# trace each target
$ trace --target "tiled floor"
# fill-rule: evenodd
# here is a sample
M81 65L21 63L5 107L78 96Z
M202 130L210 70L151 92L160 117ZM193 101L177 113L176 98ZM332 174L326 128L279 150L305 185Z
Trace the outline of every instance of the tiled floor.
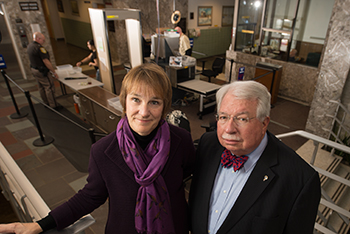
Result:
M10 115L16 112L3 79L0 79L0 140L51 209L64 202L85 184L86 173L81 173L75 169L53 144L42 147L35 147L32 142L38 138L37 128L26 118L18 119L11 119ZM278 134L304 128L309 110L309 107L283 99L278 100L271 112L271 122L268 129L274 134ZM57 65L68 64L74 64L90 52L73 46L67 45L63 42L52 41ZM185 106L173 106L173 108L182 110L187 116L190 122L192 135L193 139L198 139L206 130L200 126L213 120L213 114L204 115L201 120L197 117L198 107L198 100ZM96 223L89 228L85 233L103 233L107 212L107 205L104 205L91 214L96 219ZM39 97L35 81L31 80L16 79L16 82L23 88L30 91L31 95ZM4 199L0 199L0 223L10 222L14 219L9 219L3 214L10 214L11 212ZM62 97L57 83L56 89L59 103L69 109L74 110L71 96ZM13 88L17 103L21 107L28 105L25 97L18 89ZM297 137L285 142L294 149L299 148L305 141Z

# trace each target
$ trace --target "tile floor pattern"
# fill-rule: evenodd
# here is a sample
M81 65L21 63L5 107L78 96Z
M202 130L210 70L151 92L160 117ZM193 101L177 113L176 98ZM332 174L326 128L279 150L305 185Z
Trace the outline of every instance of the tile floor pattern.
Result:
M17 119L13 119L9 116L16 112L3 79L1 77L0 82L0 140L51 209L56 207L64 202L85 184L86 173L78 172L56 148L53 144L42 147L37 147L33 146L33 141L39 138L36 127L26 118ZM309 109L309 107L305 106L280 98L271 112L271 121L269 129L273 134L278 134L300 129L304 129ZM193 139L198 139L206 130L200 126L213 119L213 114L204 115L202 120L199 120L197 115L198 107L198 100L186 106L173 106L174 109L179 109L186 113L191 125L191 131ZM54 46L54 50L56 61L61 61L56 65L67 64L75 64L76 58L85 57L88 51L68 45L63 42L52 41L59 44ZM94 233L104 233L104 227L108 208L106 204L93 212L92 216L96 219L96 223L91 226L86 232L87 234ZM30 91L31 95L39 97L35 80L30 80L16 79L16 82L24 89ZM60 96L57 100L63 106L74 111L72 96L62 96L57 82L56 87L56 96ZM13 92L15 96L19 108L28 105L25 97L17 88L13 88ZM7 207L6 210L0 209L0 223L9 222L14 221L6 218L4 214L11 213L8 207L4 203L4 199L0 199L0 208ZM304 143L301 139L296 138L290 140L289 145L295 150ZM69 55L69 51L74 51L74 55ZM80 52L80 56L76 55Z

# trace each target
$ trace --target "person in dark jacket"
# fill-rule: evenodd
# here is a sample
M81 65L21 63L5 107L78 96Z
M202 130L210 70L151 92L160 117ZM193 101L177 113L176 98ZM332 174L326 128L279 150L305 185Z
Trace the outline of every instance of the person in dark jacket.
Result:
M92 145L89 166L89 175L85 187L65 203L51 211L47 217L35 223L14 223L0 226L0 233L20 233L24 230L28 233L38 233L54 228L61 230L85 215L90 213L108 200L109 206L109 213L105 233L170 233L189 234L188 213L188 208L185 196L183 179L188 177L192 172L195 154L194 146L189 132L184 129L168 124L164 119L171 105L172 90L170 81L163 69L157 65L148 63L131 69L123 80L120 96L120 101L123 107L125 115L119 122L116 130Z
M31 71L33 75L37 81L40 95L44 103L49 106L57 109L58 107L55 96L55 92L54 79L59 79L52 64L50 61L50 56L47 50L43 46L45 40L45 36L39 32L35 32L33 35L33 42L28 45L27 52L29 57L30 63Z
M313 233L315 221L321 194L319 175L313 168L291 149L284 144L268 131L271 96L265 86L255 81L237 81L221 87L217 93L217 130L206 133L200 139L196 154L196 166L190 190L190 206L192 234L212 233L223 234L282 234Z
M76 63L76 67L77 65L78 67L85 63L88 63L89 67L94 66L94 67L96 71L96 80L100 81L101 82L100 72L99 68L98 63L97 51L93 40L92 39L88 41L87 42L87 46L91 52L88 56L84 58L80 61Z

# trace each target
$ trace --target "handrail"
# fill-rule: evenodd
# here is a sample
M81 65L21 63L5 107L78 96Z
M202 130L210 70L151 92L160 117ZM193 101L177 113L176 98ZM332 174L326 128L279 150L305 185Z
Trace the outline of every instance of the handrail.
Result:
M7 178L9 184L11 188L17 191L12 191L14 196L19 196L19 200L23 195L26 195L30 203L26 205L29 205L28 209L30 209L33 215L32 220L38 220L46 216L50 212L49 208L41 197L30 182L22 171L5 148L0 141L0 167L3 172Z
M5 196L10 202L14 202L14 207L20 209L15 211L17 214L21 214L19 218L21 222L26 222L37 221L47 216L50 211L50 209L25 175L13 159L1 142L0 143L0 183ZM82 233L84 229L85 229L95 222L95 219L90 215L86 215L70 226L59 232L54 229L44 233L48 234L64 233L68 234L77 233Z
M346 107L338 100L329 100L330 103L333 103L339 105L342 109L344 111L349 115L350 115L350 111L346 108L348 107Z
M350 153L350 147L341 144L318 136L308 132L301 130L291 132L277 135L275 136L280 139L285 137L296 136L300 136L314 141L314 145L315 147L312 158L310 163L313 168L320 174L345 185L350 188L350 181L347 179L330 172L317 167L313 165L317 152L319 143L332 147L333 149L337 149L346 153ZM337 213L346 225L349 225L350 212L339 206L330 198L322 187L322 192L323 198L321 198L320 203L321 204ZM318 215L325 224L324 226L316 222L314 228L319 231L326 234L331 234L335 233L333 227L328 225L328 220L323 220L326 218Z
M330 140L328 140L313 134L302 130L299 130L291 132L277 135L275 136L278 138L282 138L292 136L302 136L302 137L310 139L319 143L321 143L332 147L347 153L350 153L350 148L346 146L335 142Z

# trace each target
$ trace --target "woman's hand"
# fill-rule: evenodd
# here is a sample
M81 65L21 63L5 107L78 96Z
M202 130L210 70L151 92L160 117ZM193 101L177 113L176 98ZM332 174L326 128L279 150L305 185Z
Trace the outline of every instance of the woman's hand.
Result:
M0 224L0 233L6 234L6 233L25 234L37 234L43 231L38 223L11 223L9 224Z

